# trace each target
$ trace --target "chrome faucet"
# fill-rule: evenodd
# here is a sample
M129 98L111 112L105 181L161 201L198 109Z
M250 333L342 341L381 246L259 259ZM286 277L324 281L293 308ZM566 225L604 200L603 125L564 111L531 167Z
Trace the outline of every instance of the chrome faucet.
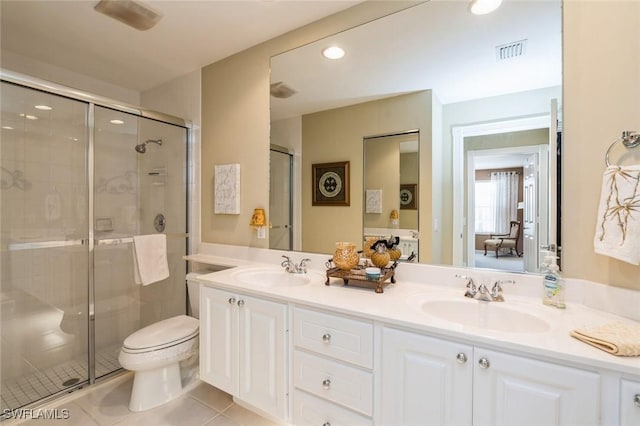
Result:
M295 273L302 274L306 273L306 263L311 261L307 258L302 259L298 265L292 262L288 256L282 255L285 260L282 261L281 266L289 273Z
M503 290L501 285L508 283L515 284L515 280L499 280L495 281L491 290L488 289L486 285L482 283L477 287L472 277L464 275L456 274L456 278L462 278L467 280L466 288L467 288L464 296L478 300L490 302L492 301L499 302L503 302L504 300L502 293Z
M467 290L465 293L465 297L474 298L477 292L477 288L474 281L472 277L466 276L467 275L456 274L455 276L458 278L462 278L467 280L466 286Z
M502 293L503 290L501 284L515 284L515 280L497 280L494 284L491 291L490 295L493 301L503 302L504 300Z

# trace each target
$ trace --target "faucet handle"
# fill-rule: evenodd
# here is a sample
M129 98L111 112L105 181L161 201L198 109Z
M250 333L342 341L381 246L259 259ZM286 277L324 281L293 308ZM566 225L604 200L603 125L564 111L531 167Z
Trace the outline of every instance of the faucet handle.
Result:
M306 273L306 264L312 260L308 258L304 258L300 261L299 265L299 269L302 273Z
M282 256L285 260L282 261L281 266L284 267L288 267L291 263L289 256L283 255Z
M467 280L466 287L468 289L465 294L465 297L469 297L473 298L475 295L477 291L477 289L474 281L473 278L466 275L456 274L455 277L460 278Z
M501 294L503 290L501 284L515 284L515 280L496 280L492 288L491 292L491 296L494 300L498 301L502 301L504 300Z

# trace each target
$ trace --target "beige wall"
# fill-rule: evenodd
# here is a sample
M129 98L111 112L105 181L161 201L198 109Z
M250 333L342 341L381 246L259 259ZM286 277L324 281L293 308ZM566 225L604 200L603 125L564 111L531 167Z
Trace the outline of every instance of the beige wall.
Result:
M562 233L564 260L563 266L567 276L583 278L618 286L640 289L640 267L595 254L593 244L605 153L610 144L624 130L640 130L640 36L638 24L640 20L640 1L587 1L570 0L564 4L564 124ZM628 159L625 164L640 164L640 149L635 148L635 161ZM618 156L624 149L617 146Z
M363 137L416 129L420 129L420 163L431 164L431 106L432 100L431 91L423 91L407 95L403 95L303 116L303 162L302 166L303 180L302 204L303 214L303 247L304 251L330 253L336 241L346 241L359 242L362 237L363 221L363 156L362 141ZM311 207L311 164L334 161L351 161L351 207ZM431 200L431 174L425 174L421 179L419 187L421 200ZM421 223L431 223L431 208L426 204L426 208L420 210ZM430 248L426 244L419 247L421 261L429 262L430 258ZM431 240L428 229L421 234L427 242ZM394 185L396 193L393 199L398 200L399 179ZM306 237L316 244L312 247L307 244ZM390 212L386 212L387 219ZM308 192L303 188L309 188Z
M627 287L640 289L640 268L594 254L592 249L604 154L610 143L623 130L640 130L640 41L637 24L640 20L640 1L594 1L566 0L564 6L563 22L564 62L564 151L563 242L565 275ZM254 240L247 224L253 208L268 205L269 85L269 56L350 27L398 7L396 2L367 2L345 12L203 68L202 193L202 240L208 242L239 244L265 247L266 240ZM242 167L242 215L225 217L212 214L212 194L213 164L239 162ZM358 17L359 12L367 12L367 19Z

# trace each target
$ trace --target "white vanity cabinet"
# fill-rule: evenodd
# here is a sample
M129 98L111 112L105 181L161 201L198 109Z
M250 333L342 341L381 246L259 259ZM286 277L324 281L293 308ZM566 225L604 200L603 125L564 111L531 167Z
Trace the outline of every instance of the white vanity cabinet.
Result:
M622 378L620 381L620 404L619 408L620 420L620 425L625 426L640 425L640 381L636 381Z
M473 347L406 331L385 327L383 331L382 346L381 381L382 385L381 398L381 423L385 425L470 425L472 421L472 409Z
M522 425L560 424L565 425L596 425L600 423L600 376L596 373L470 346L406 331L384 328L382 343L382 424L427 424Z
M473 398L473 423L481 425L549 425L553 424L586 426L600 424L600 377L598 373L512 355L475 347L474 353Z
M373 324L369 322L299 307L293 307L293 383L294 387L293 400L293 423L298 426L309 425L372 425L373 407Z
M287 308L285 304L204 286L201 291L200 322L200 376L202 380L233 395L242 401L264 412L280 419L286 419L287 409Z

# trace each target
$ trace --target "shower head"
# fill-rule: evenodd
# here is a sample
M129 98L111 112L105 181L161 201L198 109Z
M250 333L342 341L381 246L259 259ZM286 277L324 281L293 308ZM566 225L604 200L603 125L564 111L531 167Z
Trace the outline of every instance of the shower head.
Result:
M151 139L135 146L135 149L137 152L142 154L146 152L146 145L149 143L154 143L160 146L162 145L162 140L160 139L155 140Z

